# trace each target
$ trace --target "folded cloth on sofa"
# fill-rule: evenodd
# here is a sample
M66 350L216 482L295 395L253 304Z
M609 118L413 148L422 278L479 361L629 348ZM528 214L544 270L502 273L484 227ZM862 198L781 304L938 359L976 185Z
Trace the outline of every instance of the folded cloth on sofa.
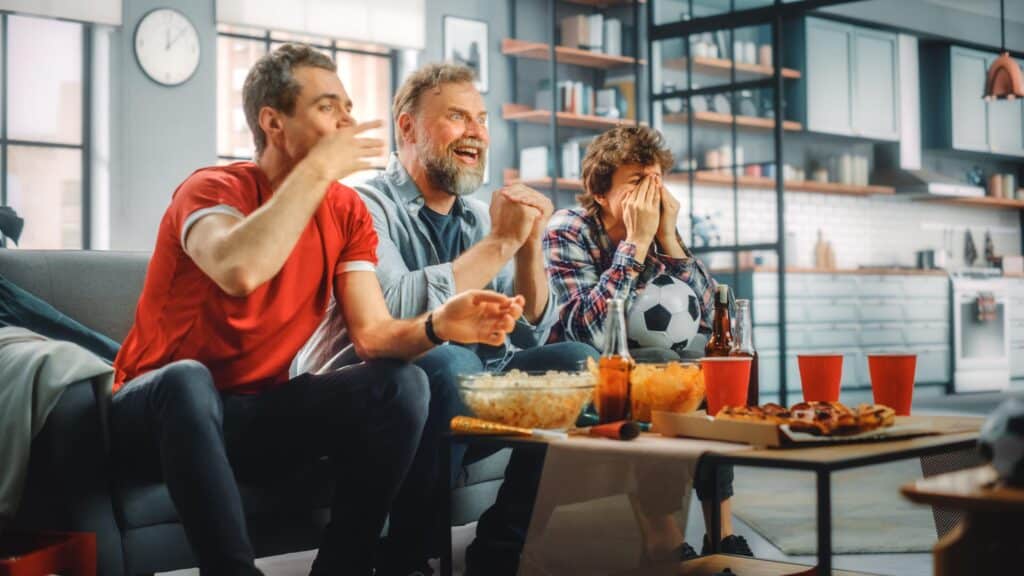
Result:
M0 327L12 326L26 328L45 337L72 342L87 349L100 357L112 362L119 350L119 345L111 339L85 326L61 312L42 299L16 285L0 275Z
M84 380L103 379L99 382L109 389L113 380L113 368L93 353L73 343L51 340L24 328L0 327L0 466L4 470L0 477L0 528L14 517L21 497L28 465L32 440L44 426L47 417L68 385Z

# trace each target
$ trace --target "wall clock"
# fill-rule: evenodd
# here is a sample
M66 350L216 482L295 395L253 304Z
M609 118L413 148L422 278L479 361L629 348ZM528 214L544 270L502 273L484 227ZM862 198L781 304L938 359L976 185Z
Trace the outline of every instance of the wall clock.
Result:
M137 61L147 76L157 83L168 86L175 86L186 82L194 73L198 67L200 59L200 48L197 30L190 20L179 11L168 8L157 8L144 15L136 27L134 38L134 48Z

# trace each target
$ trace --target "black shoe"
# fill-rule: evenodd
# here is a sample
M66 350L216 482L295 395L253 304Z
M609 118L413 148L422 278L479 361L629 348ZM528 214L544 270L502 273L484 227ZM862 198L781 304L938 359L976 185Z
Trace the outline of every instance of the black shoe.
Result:
M726 537L721 540L719 553L738 555L753 557L753 553L744 537L734 534ZM702 556L711 554L710 538L706 534L703 541L701 554Z

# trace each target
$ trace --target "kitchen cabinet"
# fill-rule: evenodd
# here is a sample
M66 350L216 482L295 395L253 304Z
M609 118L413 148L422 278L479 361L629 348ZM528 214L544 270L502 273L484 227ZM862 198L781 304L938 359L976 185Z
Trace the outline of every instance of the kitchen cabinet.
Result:
M986 102L982 97L988 69L998 54L944 44L925 45L921 52L922 63L921 67L922 85L928 87L922 100L922 118L930 120L922 123L922 132L926 146L933 148L943 148L1024 157L1024 103L1019 99Z
M911 351L918 355L917 384L947 384L951 379L951 332L949 279L945 276L808 273L791 273L787 275L786 326L787 355L780 359L777 276L774 272L751 271L740 274L737 285L738 293L752 298L755 344L759 352L761 393L774 394L778 389L780 363L784 361L791 402L800 397L800 382L796 356L801 353L835 352L844 354L843 389L870 387L867 354L875 352ZM1024 347L1024 322L1022 322L1020 347ZM1020 284L1020 294L1024 299L1024 279ZM1024 304L1019 311L1024 315Z
M807 127L810 131L887 140L899 140L898 42L895 34L809 17L806 21L806 91Z

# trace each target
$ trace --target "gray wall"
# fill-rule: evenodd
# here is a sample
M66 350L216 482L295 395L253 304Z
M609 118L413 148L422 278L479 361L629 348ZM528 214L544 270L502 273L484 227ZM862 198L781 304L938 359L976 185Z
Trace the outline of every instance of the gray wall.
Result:
M110 141L109 248L119 250L152 250L160 220L176 187L194 170L216 163L216 29L213 0L125 0L123 6L123 26L110 32L109 67L109 133ZM138 65L133 50L134 31L139 20L151 9L172 6L186 15L197 28L201 47L200 64L193 77L180 86L168 87L157 84L148 78Z

